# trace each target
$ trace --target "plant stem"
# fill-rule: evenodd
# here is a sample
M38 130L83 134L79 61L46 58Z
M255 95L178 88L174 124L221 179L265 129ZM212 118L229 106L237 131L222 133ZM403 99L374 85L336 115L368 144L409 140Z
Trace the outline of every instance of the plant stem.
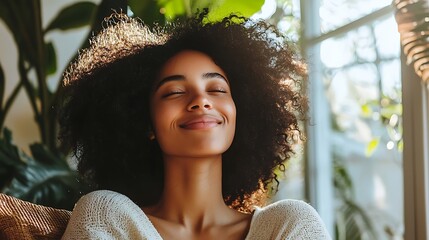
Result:
M43 30L42 28L41 5L40 0L33 0L33 8L35 28L36 41L37 53L37 62L34 63L36 71L37 76L38 88L38 95L41 104L40 108L40 112L39 125L41 130L42 142L46 144L51 150L55 150L55 141L52 139L50 131L50 125L53 123L50 123L50 111L49 91L46 82L46 67L45 69L46 61L46 53Z
M0 123L0 130L2 130L6 116L8 112L19 92L23 85L21 80L15 87L11 94L7 100L2 110L1 108Z
M0 118L4 118L5 113L3 113L3 99L5 92L5 78L2 66L0 64L0 115L1 113ZM1 123L0 126L0 130L1 130L3 125Z
M30 101L30 104L33 110L35 117L36 121L39 122L40 115L39 111L37 107L36 98L33 85L30 82L27 75L27 70L25 69L23 56L22 49L19 50L18 68L20 77L20 81L24 87L26 91Z

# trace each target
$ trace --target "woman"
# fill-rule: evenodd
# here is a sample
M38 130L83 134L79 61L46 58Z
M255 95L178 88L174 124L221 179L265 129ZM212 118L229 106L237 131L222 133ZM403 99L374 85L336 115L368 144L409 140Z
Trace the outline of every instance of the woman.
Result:
M330 239L315 209L300 201L285 200L260 208L268 186L276 188L277 177L273 170L280 168L293 152L293 145L300 134L297 121L304 115L306 104L299 91L304 69L276 29L262 22L255 22L233 15L220 22L209 23L204 12L198 16L162 29L149 29L137 21L122 15L112 17L107 28L92 41L91 45L70 68L65 76L65 100L60 119L62 129L60 137L63 143L73 147L80 173L91 181L96 190L82 197L75 207L63 239Z

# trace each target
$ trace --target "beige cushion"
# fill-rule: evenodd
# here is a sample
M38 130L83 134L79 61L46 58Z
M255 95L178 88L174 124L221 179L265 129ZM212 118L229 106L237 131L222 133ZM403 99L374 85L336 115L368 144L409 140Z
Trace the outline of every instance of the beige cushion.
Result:
M71 214L71 211L57 209L34 204L0 193L0 239L14 239L18 240L37 239L60 239L65 230L66 226Z

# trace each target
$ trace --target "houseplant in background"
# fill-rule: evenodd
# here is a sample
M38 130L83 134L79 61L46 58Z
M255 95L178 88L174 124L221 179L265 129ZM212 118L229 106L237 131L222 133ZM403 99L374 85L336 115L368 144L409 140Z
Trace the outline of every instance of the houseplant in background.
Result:
M88 38L100 31L102 20L114 11L121 12L129 10L146 23L154 23L163 24L174 19L192 15L196 11L207 7L211 10L209 16L214 20L221 18L233 11L241 13L246 16L250 16L261 8L264 1L226 0L212 1L170 0L145 1L129 0L103 0L97 5L91 2L78 2L62 9L44 29L42 23L41 0L5 0L0 2L0 17L12 34L18 50L18 59L19 81L9 96L5 97L5 80L4 69L0 66L0 129L2 134L0 138L0 187L1 191L10 195L39 204L59 208L71 209L81 194L87 190L86 186L78 177L77 172L68 165L67 160L70 150L68 146L60 146L57 140L57 131L58 126L56 118L59 100L62 90L61 83L53 92L47 85L47 76L58 71L55 46L44 38L48 32L57 30L64 31L85 26L91 26L90 35L84 40L81 48L87 46ZM41 137L40 143L30 145L31 156L26 154L13 144L12 134L4 125L4 121L16 97L20 91L25 91L30 102ZM72 56L71 61L76 57Z
M56 112L58 100L61 93L61 84L53 91L47 87L47 77L57 71L57 65L56 52L53 44L45 39L46 34L55 30L63 31L93 24L92 31L97 32L100 28L96 23L105 17L111 9L117 9L126 7L126 2L116 1L102 1L99 5L89 2L79 2L63 8L45 28L42 27L42 21L41 0L13 0L0 2L0 17L11 33L16 44L18 52L18 63L19 79L11 94L5 99L5 78L2 69L0 73L0 126L2 134L0 142L0 186L2 191L10 195L39 204L62 208L71 209L80 192L85 190L84 185L78 180L76 172L68 166L66 156L69 150L58 145L56 136L57 132ZM27 95L34 114L34 118L40 131L41 142L30 145L31 157L12 144L12 134L4 125L4 121L19 91L24 91Z

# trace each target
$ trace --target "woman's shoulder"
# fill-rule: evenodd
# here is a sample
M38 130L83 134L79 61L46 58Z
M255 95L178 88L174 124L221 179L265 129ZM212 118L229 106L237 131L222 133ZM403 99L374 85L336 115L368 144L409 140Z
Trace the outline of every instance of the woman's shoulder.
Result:
M107 190L99 190L83 195L76 204L65 232L63 239L160 239L149 220L142 210L128 197L120 193Z
M136 212L136 210L141 210L138 206L126 196L120 193L112 191L106 190L98 190L89 193L81 197L75 205L72 213L72 217L78 215L81 219L88 217L93 218L92 221L100 220L104 218L111 217L115 217L115 215L120 215L126 213L132 214Z
M107 190L98 190L86 194L81 197L77 202L74 207L72 214L77 214L75 213L83 212L87 214L94 212L98 214L102 214L110 212L116 208L118 209L126 209L131 206L132 206L133 202L129 198L122 194L115 192Z
M264 207L260 208L256 207L255 211L259 216L264 217L270 217L279 216L283 217L285 216L292 217L296 216L301 218L309 215L318 215L313 207L307 203L301 200L288 199L284 199L270 204Z
M95 204L104 203L112 203L124 201L126 202L131 201L128 197L120 193L114 191L106 190L97 190L88 193L82 196L78 201L76 205L91 203Z
M306 202L299 200L286 199L268 205L264 207L255 209L249 233L258 235L255 239L261 237L272 239L330 239L329 234L328 234L323 222L314 208ZM264 236L259 236L260 233L264 233Z

